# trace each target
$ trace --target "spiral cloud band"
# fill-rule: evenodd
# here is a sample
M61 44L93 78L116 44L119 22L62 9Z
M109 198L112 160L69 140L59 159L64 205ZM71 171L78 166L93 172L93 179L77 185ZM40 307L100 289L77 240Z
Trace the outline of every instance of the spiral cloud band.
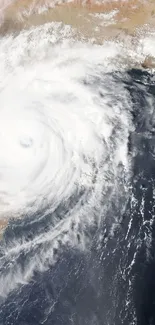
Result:
M128 139L131 122L128 97L123 85L115 80L113 74L108 74L115 68L117 55L120 50L117 45L107 44L102 47L68 41L63 41L59 44L55 44L55 33L60 36L59 25L51 25L25 32L13 39L12 36L1 40L0 104L0 204L1 218L12 216L25 216L30 213L34 214L41 209L45 212L51 213L51 221L52 227L46 235L36 235L33 240L14 242L14 248L8 245L5 249L5 261L13 258L14 262L11 273L10 266L1 281L1 294L5 294L15 287L17 283L27 280L36 268L42 269L46 264L51 262L53 245L57 248L56 239L65 230L64 242L69 241L70 221L74 222L74 226L79 225L78 232L85 227L101 222L105 215L105 211L112 202L110 197L114 197L117 205L117 196L128 194L127 186L130 173L130 161L128 153ZM30 248L37 249L38 245L47 241L48 245L39 251L37 250L31 260L26 263L25 269L16 270L17 266L16 260L20 251L26 252ZM62 221L54 212L60 205L65 207ZM69 243L74 244L73 235ZM70 32L64 29L63 33ZM109 68L109 59L111 63Z
M104 177L104 163L108 155L114 155L110 139L117 122L123 125L127 122L127 117L121 101L112 106L108 87L101 88L103 84L95 87L95 78L100 78L103 68L98 64L103 61L104 51L97 47L88 49L81 46L76 50L74 46L70 49L56 46L48 59L44 58L42 62L34 62L33 58L29 66L13 63L13 74L9 74L9 67L3 58L4 73L1 77L1 88L0 99L1 103L0 116L0 174L1 178L0 189L1 213L16 211L33 205L33 210L44 200L54 208L60 202L69 197L76 187L82 186L88 190L92 185L93 175L96 168L98 175L102 168L102 177ZM112 163L113 167L126 158L126 139L129 131L123 131L123 137L120 130L116 142L125 137L125 143L115 149L117 158ZM15 48L14 53L19 54L19 49Z

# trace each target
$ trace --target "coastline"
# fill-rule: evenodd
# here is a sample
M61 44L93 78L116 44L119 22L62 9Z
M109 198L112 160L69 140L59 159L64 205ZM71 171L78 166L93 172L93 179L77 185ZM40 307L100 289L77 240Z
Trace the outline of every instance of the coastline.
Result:
M3 21L0 27L0 35L2 36L14 32L19 32L23 29L28 29L32 27L55 21L64 23L73 27L85 37L96 37L97 43L101 41L101 39L110 39L114 37L117 37L120 32L134 36L139 28L147 24L151 28L155 26L155 3L151 0L146 2L137 0L125 1L113 1L101 3L92 3L88 0L85 4L80 4L80 1L67 3L57 4L52 8L49 6L47 1L39 1L36 7L31 5L33 0L28 0L22 1L16 0L3 10ZM108 21L108 25L106 20L102 15L102 25L101 20L97 15L109 14L114 11L116 12L114 18ZM95 31L96 26L98 26L99 32ZM46 3L46 9L42 6ZM40 11L39 8L39 3L40 5Z

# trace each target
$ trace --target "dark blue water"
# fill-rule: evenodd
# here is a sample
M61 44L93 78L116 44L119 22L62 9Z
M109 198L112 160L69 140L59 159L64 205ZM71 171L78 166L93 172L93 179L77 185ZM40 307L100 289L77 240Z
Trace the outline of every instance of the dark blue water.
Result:
M112 75L116 83L123 83L128 92L132 104L131 111L134 128L129 137L128 145L129 155L132 161L131 193L128 202L124 202L125 207L122 215L118 204L113 203L99 230L97 226L86 230L85 236L89 237L91 243L87 252L78 249L78 242L80 246L80 230L77 236L77 248L72 248L59 240L59 246L53 250L56 257L55 265L48 263L46 270L34 271L33 276L25 283L21 283L4 297L0 298L0 325L120 325L155 325L155 224L154 220L155 194L155 92L155 76L135 69L124 73L117 72ZM1 247L1 258L3 258L3 250L11 240L23 238L27 241L32 239L37 235L47 233L51 224L51 215L47 215L41 220L42 210L36 216L26 216L26 219L11 222L5 232ZM23 269L34 254L44 249L42 242L37 248L20 253L16 261ZM119 224L112 236L109 229L109 218L115 214L119 215ZM59 218L63 219L65 208L59 207ZM5 274L5 263L0 264L2 276ZM120 207L122 207L122 198L120 194ZM6 260L7 271L8 273L8 265ZM78 198L72 198L70 205L73 200ZM35 222L31 223L32 217ZM102 240L98 241L101 235Z

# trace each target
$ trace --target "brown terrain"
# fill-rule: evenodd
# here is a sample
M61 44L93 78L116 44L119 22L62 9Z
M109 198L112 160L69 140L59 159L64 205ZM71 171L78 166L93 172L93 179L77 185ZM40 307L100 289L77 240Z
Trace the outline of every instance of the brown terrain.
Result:
M1 219L0 222L0 240L1 238L1 237L5 228L6 227L8 223L8 219Z
M44 24L48 22L55 21L70 25L83 37L88 38L94 38L97 43L102 43L106 39L120 38L123 36L128 36L134 39L136 39L138 31L145 27L146 28L154 29L155 25L155 0L149 0L145 1L141 0L124 0L113 1L115 0L104 1L100 4L96 4L91 0L87 0L83 3L79 0L68 3L58 4L58 0L56 5L52 8L52 0L39 0L35 2L32 0L15 0L7 6L2 7L0 4L0 35L3 36L9 33L17 33L21 30L30 28L30 27ZM104 17L101 19L96 14L105 14L114 10L117 10L113 19L106 24L101 24L102 19L104 22ZM151 57L147 57L142 64L142 68L155 68L155 59ZM8 220L6 219L0 221L0 234L7 224ZM37 8L46 5L47 10L39 13Z
M47 22L56 21L62 22L73 26L85 36L94 36L94 29L98 24L99 19L90 14L99 13L107 13L113 10L118 10L115 16L115 23L113 22L107 26L102 27L97 34L104 35L109 38L109 37L116 36L120 31L129 34L134 34L137 28L147 24L151 27L155 25L155 0L149 0L146 1L142 0L111 0L103 1L99 4L95 4L95 1L91 0L86 0L84 3L79 0L73 1L69 3L57 4L52 8L51 8L53 1L41 0L34 2L34 0L15 0L4 9L2 14L3 18L3 23L1 24L0 31L1 35L9 32L21 30L23 28L29 28L29 27L43 24ZM38 13L38 8L45 6L48 10ZM100 36L96 35L97 39Z
M139 34L138 34L141 29L155 28L155 0L108 0L104 0L96 5L95 0L87 0L83 1L77 0L72 0L69 3L65 2L58 4L58 0L14 0L9 5L2 10L1 17L0 34L3 36L9 33L18 33L23 29L27 29L33 26L41 25L51 21L61 22L67 25L70 25L74 28L77 38L92 39L97 43L102 44L104 40L115 39L119 39L127 42L138 41ZM155 66L154 59L149 57L144 63L143 67L145 68L150 65ZM107 14L115 11L114 17L108 20L99 14ZM46 10L40 10L46 6Z

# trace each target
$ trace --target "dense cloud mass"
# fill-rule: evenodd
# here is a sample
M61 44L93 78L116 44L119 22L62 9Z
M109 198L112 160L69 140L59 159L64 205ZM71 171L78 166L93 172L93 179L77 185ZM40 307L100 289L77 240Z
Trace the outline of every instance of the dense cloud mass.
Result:
M79 40L76 31L70 26L57 22L53 22L0 38L0 219L3 223L10 218L0 243L0 325L72 325L131 325L155 325L154 304L154 188L155 181L154 164L154 124L155 120L154 103L154 70L144 71L140 66L146 57L153 58L155 40L153 31L142 34L137 42L107 41L99 45L91 39Z

